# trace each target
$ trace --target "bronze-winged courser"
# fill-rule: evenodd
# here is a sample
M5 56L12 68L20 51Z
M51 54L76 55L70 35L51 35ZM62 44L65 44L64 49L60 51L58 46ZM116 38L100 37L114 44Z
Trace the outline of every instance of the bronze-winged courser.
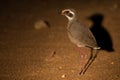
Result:
M85 26L79 22L77 13L76 12L74 9L66 9L62 10L61 14L65 16L68 20L67 29L68 36L71 42L77 46L78 47L87 47L91 49L92 50L96 49L97 50L101 48L99 47L98 46L96 40L94 36L88 27ZM94 57L91 51L91 55L87 62L86 61L83 65L82 63L83 66L80 72L80 74L84 74L86 70L88 65L87 65L92 58L93 57Z

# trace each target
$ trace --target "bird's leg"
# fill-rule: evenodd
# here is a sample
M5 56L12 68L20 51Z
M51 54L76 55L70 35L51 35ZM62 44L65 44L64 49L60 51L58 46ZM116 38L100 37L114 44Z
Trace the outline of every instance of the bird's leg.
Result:
M79 49L81 59L86 57L84 53L82 52L80 48Z
M79 74L82 75L85 73L88 68L91 61L93 57L93 49L91 49L90 56L88 60L88 61L85 62L83 67Z
M81 73L84 74L89 67L95 59L97 56L98 50L96 50L96 52L93 56L93 49L91 49L90 57L88 61L85 65L85 66Z
M80 75L82 73L85 66L85 64L87 61L87 54L82 53L79 47L80 52L81 62L81 68Z

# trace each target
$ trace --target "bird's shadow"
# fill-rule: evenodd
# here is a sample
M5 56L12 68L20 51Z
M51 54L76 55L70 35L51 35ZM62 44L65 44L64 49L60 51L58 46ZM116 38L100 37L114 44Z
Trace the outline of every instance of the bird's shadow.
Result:
M112 40L110 34L109 33L102 24L103 20L104 20L104 16L100 13L96 13L89 17L90 20L92 20L93 24L90 29L95 37L97 42L98 46L101 47L102 50L105 50L110 52L114 51L113 46Z

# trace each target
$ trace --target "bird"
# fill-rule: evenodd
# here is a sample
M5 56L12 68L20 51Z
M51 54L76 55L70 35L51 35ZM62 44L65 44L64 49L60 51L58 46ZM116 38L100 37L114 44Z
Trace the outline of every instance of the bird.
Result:
M94 36L88 27L87 27L80 22L79 23L78 15L75 9L65 9L61 11L61 15L65 16L68 20L67 29L68 36L71 42L77 46L77 47L81 48L82 47L86 47L91 49L91 53L90 57L87 62L85 62L79 74L82 75L84 74L90 64L90 60L93 61L95 57L94 55L93 57L92 50L99 50L100 48L97 44L97 42Z

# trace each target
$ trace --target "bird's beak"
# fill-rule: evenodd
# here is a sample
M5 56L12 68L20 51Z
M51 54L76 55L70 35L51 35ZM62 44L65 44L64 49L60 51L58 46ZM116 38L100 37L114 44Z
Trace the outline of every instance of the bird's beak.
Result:
M61 15L65 15L65 12L63 11L62 10Z

